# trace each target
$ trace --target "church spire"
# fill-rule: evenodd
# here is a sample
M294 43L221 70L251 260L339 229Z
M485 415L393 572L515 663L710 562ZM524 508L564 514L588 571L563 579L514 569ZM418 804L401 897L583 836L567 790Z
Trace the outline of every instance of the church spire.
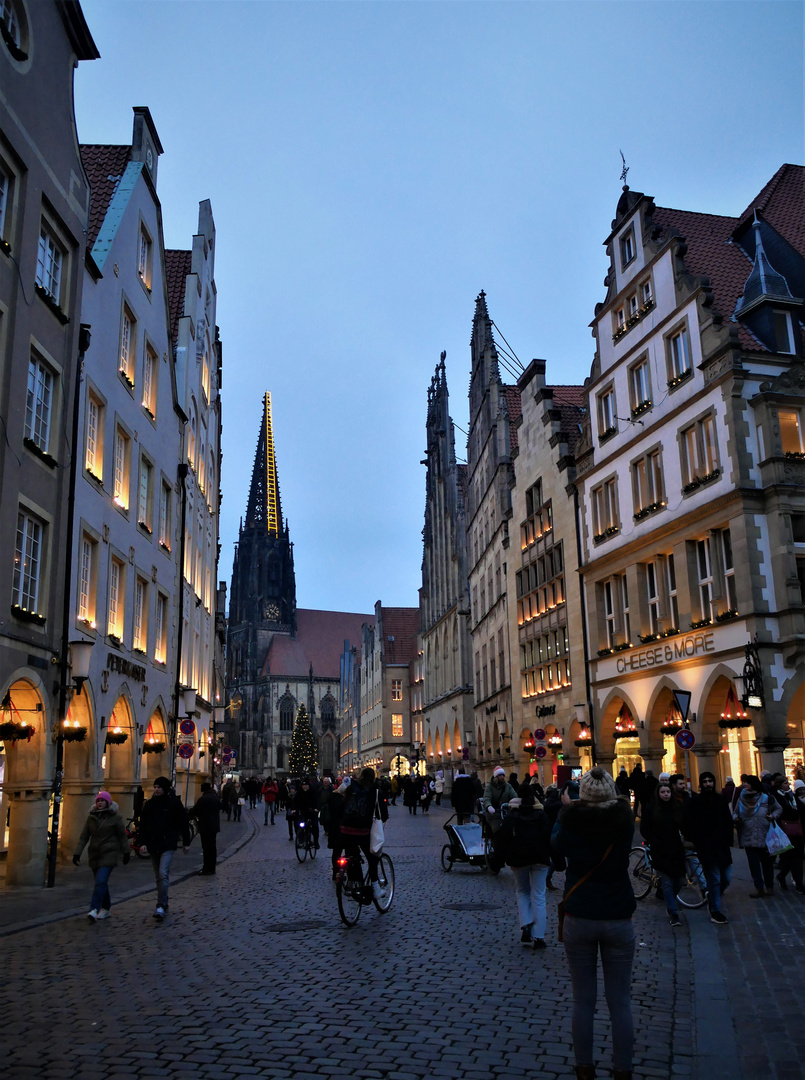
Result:
M279 485L274 447L271 396L270 392L266 392L264 396L262 421L255 456L246 519L246 528L264 530L269 537L278 538L282 532L282 517Z

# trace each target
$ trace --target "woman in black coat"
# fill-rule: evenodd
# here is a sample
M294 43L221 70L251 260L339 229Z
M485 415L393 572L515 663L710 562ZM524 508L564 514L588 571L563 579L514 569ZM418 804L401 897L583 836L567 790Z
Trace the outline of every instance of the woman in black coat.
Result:
M632 919L636 904L628 873L634 826L629 802L620 797L612 777L602 767L593 767L579 782L579 800L571 802L567 791L552 839L554 849L567 858L564 900L565 917L563 938L573 989L572 1031L578 1080L591 1080L595 1077L594 1052L594 1020L597 992L597 963L600 950L606 999L611 1022L615 1080L631 1080L634 1033L631 1005L631 978L636 939Z
M546 949L545 935L546 927L546 882L550 860L551 825L541 804L535 798L533 788L527 781L519 788L519 798L509 802L509 812L496 835L496 849L512 869L515 881L522 944L533 949Z
M681 926L676 899L685 877L685 850L680 830L682 821L682 807L674 796L669 784L661 783L654 794L641 819L641 834L650 848L651 861L654 869L658 872L671 927Z

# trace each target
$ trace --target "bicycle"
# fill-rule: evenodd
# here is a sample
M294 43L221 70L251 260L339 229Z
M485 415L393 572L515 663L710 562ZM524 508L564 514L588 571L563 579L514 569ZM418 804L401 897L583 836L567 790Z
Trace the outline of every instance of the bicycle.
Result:
M136 829L135 819L131 818L126 825L126 836L132 849L137 857L145 860L150 858L150 855L142 850L142 844L138 837Z
M375 898L368 863L364 864L363 855L359 847L353 854L341 856L337 861L336 892L340 918L348 928L357 924L363 907L373 903L380 914L384 914L389 910L394 896L395 880L394 867L390 856L384 853L379 856L378 871L378 882L381 887L381 896Z
M629 859L629 876L635 898L641 900L648 896L652 889L660 889L660 876L651 863L650 850L645 844L631 848ZM707 891L700 865L695 852L686 852L685 862L686 874L685 879L677 895L677 900L681 906L687 909L699 909L707 902Z
M295 822L295 850L298 861L303 864L308 855L315 861L318 849L316 844L310 815L300 815Z

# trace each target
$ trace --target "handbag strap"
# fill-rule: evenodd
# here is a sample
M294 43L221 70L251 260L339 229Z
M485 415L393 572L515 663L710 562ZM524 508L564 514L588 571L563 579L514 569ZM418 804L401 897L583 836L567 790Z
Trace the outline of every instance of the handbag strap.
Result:
M603 864L609 855L613 848L614 844L610 843L600 861L575 883L563 898L562 903L566 904L567 899L571 896L573 892L586 882Z

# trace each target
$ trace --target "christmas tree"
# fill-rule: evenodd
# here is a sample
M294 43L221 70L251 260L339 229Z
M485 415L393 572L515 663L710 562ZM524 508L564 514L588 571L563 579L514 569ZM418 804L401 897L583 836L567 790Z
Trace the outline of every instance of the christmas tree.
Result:
M289 756L289 770L292 776L302 776L313 773L317 767L317 741L314 733L304 704L300 704L293 731Z

